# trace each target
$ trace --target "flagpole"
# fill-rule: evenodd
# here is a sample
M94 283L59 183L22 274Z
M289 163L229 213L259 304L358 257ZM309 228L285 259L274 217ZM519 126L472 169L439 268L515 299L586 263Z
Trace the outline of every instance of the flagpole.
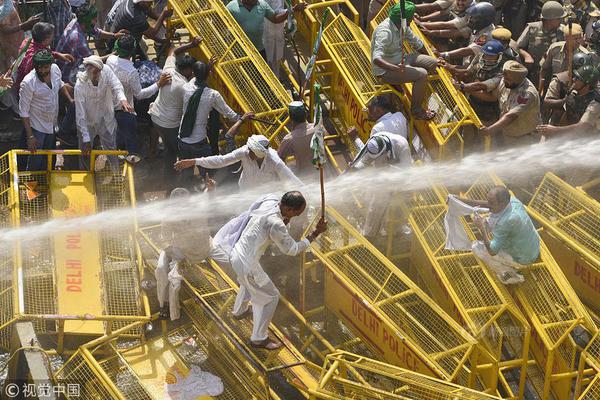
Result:
M321 201L321 217L324 221L325 217L325 201L324 180L324 169L322 164L319 164L320 180Z

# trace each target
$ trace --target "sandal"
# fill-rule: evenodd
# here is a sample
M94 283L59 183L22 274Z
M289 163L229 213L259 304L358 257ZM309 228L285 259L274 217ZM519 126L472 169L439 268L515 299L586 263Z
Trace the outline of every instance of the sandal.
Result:
M434 118L436 114L436 112L431 110L421 110L418 112L413 114L413 118L419 120L430 120Z
M250 343L251 347L255 348L259 348L269 350L276 350L282 347L283 347L283 343L271 341L269 337L266 339L258 342L250 341Z
M168 320L170 316L169 308L168 306L164 306L161 310L159 314L159 319L166 320Z

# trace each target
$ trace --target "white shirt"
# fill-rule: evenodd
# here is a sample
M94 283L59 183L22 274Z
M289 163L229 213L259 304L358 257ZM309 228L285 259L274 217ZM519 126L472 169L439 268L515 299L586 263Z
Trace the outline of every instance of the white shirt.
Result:
M196 120L191 135L185 138L180 138L184 143L193 144L204 140L207 136L207 124L210 112L214 108L222 115L231 121L238 121L239 115L228 106L220 93L213 89L206 87L202 94L196 115ZM185 113L189 101L192 95L197 89L194 78L184 85L184 95L182 112Z
M378 133L383 132L389 132L394 134L398 134L406 139L408 138L408 126L406 118L403 113L399 112L394 113L388 112L379 118L376 122L371 131L371 136Z
M149 113L153 122L157 125L164 128L175 128L179 127L182 117L183 112L184 86L188 81L185 77L176 70L176 59L174 55L167 58L162 72L171 74L172 79L171 84L160 88L158 96L150 107Z
M59 68L56 64L52 64L50 69L51 81L51 87L38 78L35 68L29 72L20 84L19 101L19 110L21 118L29 118L31 127L36 130L48 134L54 134L54 127L57 123L59 102L59 91L65 85L61 78L61 72Z
M242 167L242 172L239 181L239 186L242 190L256 187L277 180L290 181L297 185L303 184L284 163L279 157L276 151L271 148L269 148L266 156L259 167L256 160L252 160L249 155L250 151L246 144L230 153L223 155L218 155L195 159L198 166L209 169L216 169L231 165L241 161Z
M291 256L297 255L304 251L309 247L310 243L306 238L297 243L290 235L287 227L284 223L279 207L279 203L265 202L254 212L243 231L239 239L235 244L232 252L239 258L243 265L243 271L238 271L244 274L252 274L257 284L261 286L268 281L268 278L260 266L260 259L269 245L273 242L283 254Z
M102 126L111 134L116 131L116 121L114 115L114 103L126 100L123 86L111 69L105 66L101 71L98 85L94 86L90 79L87 78L87 72L79 73L75 86L74 92L76 112L76 122L77 128L81 135L83 142L90 142L89 126L97 127Z
M412 158L409 145L407 139L399 135L386 132L384 133L377 133L377 135L386 136L390 140L395 156L398 160L398 166L412 166ZM367 152L353 167L359 169L369 165L381 166L383 165L392 164L390 159L391 155L389 150L379 157L374 158ZM355 143L359 153L365 145L360 138L356 138Z
M132 61L128 59L121 58L115 55L108 56L108 58L105 65L110 67L120 81L123 86L126 98L129 104L134 108L134 98L139 99L139 100L148 98L155 94L158 90L158 85L155 83L148 87L142 89L140 78L138 72L135 68ZM115 110L121 110L121 104L115 101L114 106Z

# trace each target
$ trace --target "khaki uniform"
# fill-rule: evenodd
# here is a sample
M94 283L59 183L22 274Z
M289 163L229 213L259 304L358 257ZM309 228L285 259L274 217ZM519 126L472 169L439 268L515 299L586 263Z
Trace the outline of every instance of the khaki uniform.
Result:
M491 24L478 31L471 33L470 39L470 43L468 46L474 53L475 56L482 53L482 47L487 41L491 40L492 36L491 33L495 28L494 24ZM465 65L468 65L472 59L472 57L467 57Z
M580 122L584 122L594 127L597 132L599 130L600 110L600 99L595 99L589 103L587 107L580 120Z
M566 111L566 125L570 125L575 124L579 122L586 111L588 106L594 99L596 95L594 91L590 91L585 95L579 95L572 92L568 94L565 105Z
M565 41L561 41L552 44L544 56L541 62L540 61L541 72L546 77L554 75L567 70L568 69L567 60L567 47ZM583 46L578 47L573 49L573 55L577 52L581 52L586 54L591 52Z
M542 21L528 23L517 41L518 48L526 51L532 56L534 63L529 75L529 79L536 84L539 82L539 76L540 62L546 52L553 43L564 40L564 35L560 29L560 28L553 32L548 32L543 29Z
M589 102L580 120L580 121L590 125L594 128L578 135L579 136L597 136L600 132L600 94L595 94L596 98ZM600 174L597 168L585 167L587 168L576 167L568 171L565 177L565 181L574 186L580 186L599 176Z
M536 130L537 125L541 124L540 107L540 100L538 92L533 84L526 78L522 84L513 89L506 88L503 78L499 85L494 92L499 101L500 113L501 116L508 114L516 115L518 117L503 129L502 133L505 147L511 147L533 143L535 139L533 136Z
M473 60L467 69L468 74L474 77L474 80L485 84L488 92L493 91L500 83L502 79L502 68L506 60L501 55L501 57L496 65L490 68L485 66L482 59L482 55L478 55ZM473 96L469 96L469 101L476 113L484 124L485 125L490 125L499 119L499 109L498 102L489 102L481 100Z
M553 76L545 95L545 99L554 100L558 100L563 99L567 96L570 84L568 77L568 70L560 73ZM550 109L544 112L545 119L547 119L549 114L551 114L550 121L552 125L558 125L561 119L564 112L564 108L559 109Z

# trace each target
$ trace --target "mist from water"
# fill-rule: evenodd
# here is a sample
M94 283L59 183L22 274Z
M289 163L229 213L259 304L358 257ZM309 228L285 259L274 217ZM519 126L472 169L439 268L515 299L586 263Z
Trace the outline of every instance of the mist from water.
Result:
M492 172L502 177L510 188L512 182L522 182L533 176L541 176L548 171L558 173L577 168L593 169L600 167L600 140L579 139L570 141L554 140L539 144L497 152L472 154L461 161L447 162L435 162L411 168L370 168L336 177L327 178L325 188L327 204L334 206L348 201L353 190L361 195L373 193L382 195L391 192L406 192L427 188L434 181L450 186L470 185L481 173ZM286 187L280 182L275 182L244 193L222 194L218 188L214 197L210 198L205 193L183 198L139 204L136 208L115 209L84 217L67 219L54 219L41 224L25 225L17 229L0 229L0 240L3 245L11 245L16 241L26 240L30 241L55 234L81 230L85 227L91 230L115 230L130 229L136 218L141 227L168 221L177 222L193 221L201 217L210 217L212 221L223 221L247 209L251 203L267 193L283 194L286 190L297 189L303 193L312 207L320 208L320 190L318 181L305 184L304 188Z

